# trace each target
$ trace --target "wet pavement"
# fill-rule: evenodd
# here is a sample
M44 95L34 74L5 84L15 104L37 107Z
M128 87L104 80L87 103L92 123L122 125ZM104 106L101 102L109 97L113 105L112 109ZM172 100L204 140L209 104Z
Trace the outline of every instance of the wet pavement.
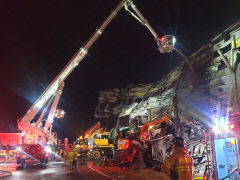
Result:
M97 165L97 166L101 164L101 161L96 162L86 161L81 161L78 166L76 175L72 176L67 176L66 173L66 169L67 168L63 167L63 162L49 162L47 166L48 167L44 169L39 165L37 164L33 165L29 165L23 169L19 169L17 165L13 162L10 163L5 167L2 169L5 170L12 172L12 175L8 177L3 177L0 179L7 180L46 180L50 179L69 180L73 180L77 179L86 180L90 180L94 179L99 180L105 180L114 179L112 178L107 176L103 176L106 174L102 174L94 169L94 166Z
M121 180L133 180L131 179L140 180L147 180L154 179L169 180L163 174L159 172L155 172L150 169L144 169L134 170L130 168L121 168L113 166L104 166L103 159L95 160L81 159L78 163L76 175L72 176L66 176L66 167L63 167L65 163L61 162L52 161L48 163L47 168L42 168L39 164L30 165L20 170L14 161L9 162L6 167L4 165L1 170L6 170L12 172L12 176L4 177L0 178L4 180L48 180L52 179L67 180L75 180L79 179L84 180L108 180L112 179ZM0 165L1 168L1 162Z

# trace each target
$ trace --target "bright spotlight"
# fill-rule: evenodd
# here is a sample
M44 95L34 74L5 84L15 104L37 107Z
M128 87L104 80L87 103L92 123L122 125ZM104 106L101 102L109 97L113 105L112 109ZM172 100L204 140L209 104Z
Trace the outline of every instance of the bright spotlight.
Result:
M219 119L218 118L214 118L214 122L215 124L219 124Z
M22 148L21 147L17 147L16 151L22 151Z
M154 126L152 124L150 127L149 125L149 130L153 128Z
M176 42L176 38L174 37L172 39L174 45Z
M224 117L220 117L220 123L224 124L225 120L225 118Z
M49 152L48 153L52 152L51 148L48 146L46 146L45 149L45 151Z
M172 52L172 51L174 48L176 42L176 38L174 36L170 35L165 35L161 37L157 37L157 43L159 47L160 52L163 53L168 53Z

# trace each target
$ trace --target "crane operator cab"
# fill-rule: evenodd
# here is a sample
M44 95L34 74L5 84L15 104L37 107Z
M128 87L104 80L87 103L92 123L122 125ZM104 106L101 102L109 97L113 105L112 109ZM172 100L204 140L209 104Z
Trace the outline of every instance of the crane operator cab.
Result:
M112 156L112 151L113 145L110 141L109 136L110 132L102 132L95 135L90 139L88 141L88 146L89 150L87 155L89 159L90 158L99 159L100 157L104 155L105 156Z
M174 48L176 42L176 38L174 36L170 35L165 35L161 37L157 37L157 43L159 47L160 52L163 53L170 53Z
M82 157L86 155L87 155L88 149L88 140L84 138L81 136L75 141L75 148L78 149L78 157Z

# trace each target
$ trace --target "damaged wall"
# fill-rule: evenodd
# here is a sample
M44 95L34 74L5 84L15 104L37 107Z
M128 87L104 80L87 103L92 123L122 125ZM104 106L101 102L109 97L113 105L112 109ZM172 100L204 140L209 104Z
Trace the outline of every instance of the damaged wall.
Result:
M190 121L188 120L198 119L206 123L208 123L211 118L212 112L216 112L218 116L227 115L239 111L239 106L238 102L239 96L239 92L238 83L240 75L238 64L239 62L240 33L240 21L230 27L225 31L214 39L208 44L201 48L196 52L192 54L189 58L194 68L195 72L191 72L188 67L184 67L183 73L179 83L177 94L178 100L178 104L179 118L184 121Z
M116 94L116 89L111 90L107 90L101 91L99 98L99 102L96 109L95 114L95 118L101 121L101 119L109 119L109 121L117 120L118 125L124 125L133 124L140 125L144 124L150 120L153 120L157 118L161 118L163 114L166 114L173 119L174 115L174 103L176 87L176 82L181 74L182 66L179 66L170 72L163 78L156 83L148 84L129 84L126 88L118 89ZM109 105L111 105L111 109L110 110Z
M99 92L99 96L98 103L95 110L94 117L96 122L99 121L100 121L103 126L106 127L111 127L115 125L115 120L114 122L115 116L113 113L113 109L117 106L118 106L120 101L121 101L122 97L121 93L121 89L117 88L113 88L115 89L110 89L104 90Z
M240 111L239 97L240 67L238 66L240 59L240 20L239 20L204 46L188 57L194 69L194 73L187 64L182 63L157 82L152 84L130 85L126 88L120 90L116 107L112 109L111 113L114 114L118 124L134 123L140 125L152 120L158 119L167 114L174 123L177 135L184 136L187 142L187 147L194 160L196 165L195 169L196 173L202 173L206 163L204 135L203 130L205 126L210 124L213 112L216 116L228 115Z
M195 173L203 173L206 162L206 153L204 150L205 146L203 129L211 123L212 115L220 116L227 115L239 111L239 103L238 105L239 95L238 82L240 77L238 63L239 63L240 33L240 20L218 36L213 39L210 43L204 46L190 56L189 59L194 69L193 73L185 64L177 89L177 115L181 123L181 128L178 129L177 134L184 136L187 142L188 151L189 151L194 159L196 167L195 168Z
M194 69L193 73L187 65L182 63L160 80L155 83L149 84L143 84L129 85L125 88L108 90L101 91L98 104L95 113L95 117L100 119L103 118L116 118L120 121L132 123L136 120L143 124L150 120L153 120L167 114L173 121L177 118L182 122L186 122L195 120L199 120L207 124L211 118L211 112L216 111L220 114L226 115L234 111L239 111L239 101L238 103L239 93L238 87L239 73L238 67L239 59L240 36L239 21L216 37L208 44L204 46L188 57Z
M133 109L138 103L142 101L143 98L148 91L151 92L155 92L156 90L155 88L151 88L153 84L130 84L125 88L117 89L119 88L110 89L101 91L99 94L99 98L97 107L96 107L94 116L96 120L108 126L110 121L113 122L124 125L128 125L129 123L129 115Z

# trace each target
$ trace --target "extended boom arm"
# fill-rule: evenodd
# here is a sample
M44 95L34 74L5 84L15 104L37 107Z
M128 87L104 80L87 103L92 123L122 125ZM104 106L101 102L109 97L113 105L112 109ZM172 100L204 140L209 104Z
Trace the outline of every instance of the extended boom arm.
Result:
M81 47L68 63L62 70L55 78L47 88L37 100L31 107L28 111L22 118L19 123L21 123L21 121L24 121L28 123L32 120L39 111L51 97L51 96L55 95L56 92L61 83L65 80L74 69L84 58L88 52L89 49L103 32L103 31L119 11L127 0L122 0L117 7L113 10L109 16L103 23L89 39L85 44L85 45Z
M41 131L41 135L49 132L49 128L52 129L52 124L54 116L59 100L62 90L65 79L67 78L74 69L84 58L88 52L89 49L102 34L104 30L112 20L117 14L122 7L125 6L125 9L131 13L135 18L148 28L148 29L152 34L157 41L159 46L160 52L170 52L172 49L174 43L167 38L164 39L158 38L157 34L150 25L133 3L132 0L122 0L117 6L110 14L101 25L92 35L88 40L77 52L70 60L67 64L55 78L47 88L37 100L31 107L23 117L18 120L18 128L24 132L28 131L31 134L35 134L35 136L39 136L39 131ZM45 128L44 132L38 128L38 126L43 117L46 112L46 110L43 111L44 114L41 115L35 126L32 126L30 123L36 115L43 107L49 100L54 102L53 103L50 112L49 116L45 124ZM129 5L134 10L136 14L132 13L128 8ZM49 107L50 103L46 106Z

